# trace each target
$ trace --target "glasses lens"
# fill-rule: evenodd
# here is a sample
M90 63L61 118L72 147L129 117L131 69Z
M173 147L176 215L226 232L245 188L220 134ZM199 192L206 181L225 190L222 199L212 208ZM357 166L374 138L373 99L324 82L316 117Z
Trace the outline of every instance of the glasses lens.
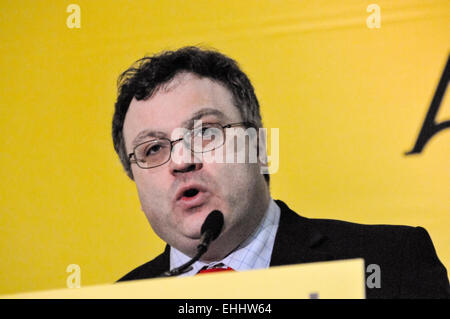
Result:
M160 140L153 140L143 144L139 145L135 150L135 155L137 163L140 167L145 168L149 168L158 166L164 164L170 158L170 154L171 144L169 140L162 139Z
M192 151L197 153L201 153L211 151L220 146L224 144L224 133L222 127L218 124L205 124L200 127L194 128L188 135L188 142Z

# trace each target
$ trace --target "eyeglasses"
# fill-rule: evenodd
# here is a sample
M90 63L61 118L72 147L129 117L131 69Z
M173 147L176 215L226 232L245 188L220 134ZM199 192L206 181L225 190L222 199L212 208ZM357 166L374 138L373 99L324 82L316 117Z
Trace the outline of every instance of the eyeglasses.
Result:
M137 145L134 148L133 153L127 154L131 163L136 163L139 168L148 169L160 166L166 163L170 160L172 151L175 144L182 141L187 149L189 149L194 153L203 153L212 151L224 145L225 141L225 129L238 126L255 127L255 125L249 122L241 122L224 125L224 126L218 123L203 123L202 126L189 130L180 138L172 141L166 138L160 138L147 141Z

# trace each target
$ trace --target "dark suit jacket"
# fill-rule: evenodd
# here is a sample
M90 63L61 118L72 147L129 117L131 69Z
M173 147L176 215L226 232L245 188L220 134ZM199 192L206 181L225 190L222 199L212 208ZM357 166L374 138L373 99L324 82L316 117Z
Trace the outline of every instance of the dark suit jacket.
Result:
M366 286L366 298L450 298L450 288L446 270L438 258L430 238L425 229L419 227L380 225L364 225L334 220L304 218L296 214L283 201L276 201L281 210L279 226L275 240L271 262L271 266L356 258L364 258L366 266L373 264L379 265L381 277L381 288L370 288ZM166 246L165 251L160 255L151 261L138 267L123 277L119 281L143 279L157 277L169 269L170 247ZM366 272L366 277L370 276L374 270Z

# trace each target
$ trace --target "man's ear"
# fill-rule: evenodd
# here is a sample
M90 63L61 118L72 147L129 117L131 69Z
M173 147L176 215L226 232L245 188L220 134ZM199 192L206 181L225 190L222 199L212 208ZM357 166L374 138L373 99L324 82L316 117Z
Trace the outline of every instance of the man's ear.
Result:
M258 133L257 154L258 162L260 166L267 166L268 162L267 149L267 129L263 128L259 128Z
M271 128L271 156L268 155L267 146L268 145L267 138L267 128L260 128L258 134L258 162L260 166L260 170L261 174L273 174L277 172L279 168L279 128ZM270 165L268 164L270 159Z

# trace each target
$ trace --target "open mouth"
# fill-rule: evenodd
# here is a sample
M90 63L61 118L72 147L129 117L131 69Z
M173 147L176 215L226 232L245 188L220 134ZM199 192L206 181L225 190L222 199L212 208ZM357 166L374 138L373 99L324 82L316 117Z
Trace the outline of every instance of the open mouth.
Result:
M182 188L178 193L176 197L176 205L178 205L185 211L189 211L193 208L199 207L207 202L210 195L208 190L202 186L193 184L192 185L188 185Z
M187 199L195 197L199 192L199 190L195 188L191 188L183 192L182 197L182 199Z

